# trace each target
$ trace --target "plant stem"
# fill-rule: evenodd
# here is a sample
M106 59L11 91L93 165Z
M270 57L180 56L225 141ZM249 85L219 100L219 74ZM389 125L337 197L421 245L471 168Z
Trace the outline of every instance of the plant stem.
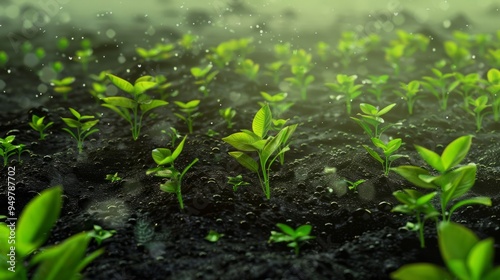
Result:
M417 216L417 222L419 229L419 236L421 248L425 248L425 244L424 233L423 228L424 230L424 225L421 221L420 214L420 212L417 212L416 218Z

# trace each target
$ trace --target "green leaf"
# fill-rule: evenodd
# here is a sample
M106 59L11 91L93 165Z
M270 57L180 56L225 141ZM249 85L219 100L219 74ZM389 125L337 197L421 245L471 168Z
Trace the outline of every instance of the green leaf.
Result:
M131 109L135 108L137 106L137 102L134 100L129 98L117 96L113 96L115 97L107 97L100 99L107 104L114 106L126 108Z
M369 115L376 115L378 111L377 107L374 106L370 104L366 103L361 103L360 106L361 111L366 114Z
M452 222L442 222L439 226L439 233L438 235L440 251L445 262L447 263L452 260L458 260L465 261L471 250L477 243L479 240L475 234L470 230L463 226Z
M467 258L467 265L469 269L470 273L472 279L483 279L487 272L491 270L494 257L494 242L493 238L489 238L484 240L479 241L472 249L469 254Z
M251 157L246 154L242 152L236 151L235 151L227 153L230 155L234 158L243 166L251 171L255 173L258 173L259 169L258 163Z
M444 150L441 157L442 165L445 171L437 170L443 172L449 170L457 165L464 159L468 152L471 146L472 136L468 135L469 136L463 136L458 138L450 143Z
M149 111L158 107L167 105L169 103L166 101L155 99L156 100L150 100L148 103L144 103L140 105L140 108L142 112L142 114L144 114Z
M437 192L431 192L433 193L426 194L419 197L417 199L415 204L419 206L425 205L426 204L430 202L437 194Z
M166 148L157 148L153 150L152 151L152 157L155 162L159 165L164 159L171 156L171 150Z
M118 87L120 89L130 94L134 95L134 87L132 84L125 80L121 78L111 74L106 74L106 75L114 85Z
M268 104L267 106L267 104L259 110L254 117L252 124L252 129L255 134L261 138L264 138L267 134L272 122L272 114Z
M243 151L256 151L255 147L252 144L262 139L256 135L252 132L248 133L249 132L238 132L227 136L229 137L222 138L223 141L231 145L238 150Z
M365 149L371 156L382 164L384 163L384 160L380 157L381 156L377 154L379 153L377 153L372 149L368 146L366 145L362 145ZM375 139L374 137L373 139Z
M500 83L500 71L498 69L492 68L487 73L487 80L492 84L496 84Z
M430 175L430 173L426 170L422 168L415 166L408 165L404 166L400 166L393 168L391 168L391 170L397 173L416 186L428 189L436 189L437 187L436 185L429 183L427 183L419 178L420 175Z
M182 140L170 156L167 156L157 164L159 165L163 165L172 163L175 161L182 151L184 146L185 141L187 137L188 136L184 136L184 137ZM163 148L161 151L166 153L166 152ZM154 155L153 156L154 158ZM155 160L156 162L156 159Z
M394 104L391 104L385 107L379 111L378 112L376 115L377 116L381 116L385 114L391 110L395 105L396 107L396 103L392 103Z
M309 235L312 229L312 226L310 225L300 225L295 231L295 236L305 237Z
M69 118L61 118L67 126L73 128L77 128L81 126L81 123L79 121Z
M424 160L433 168L441 173L445 173L445 169L442 163L441 157L436 153L430 150L420 146L416 145L415 146L415 147L417 151Z
M46 240L49 232L57 220L59 216L62 204L62 188L59 186L42 191L38 197L36 197L29 202L21 214L16 231L16 249L19 255L23 257L29 254L40 247Z
M295 237L295 230L289 226L285 224L279 223L275 225L277 226L277 227L281 229L281 231L288 235L293 237L294 235Z
M165 192L170 193L177 193L178 190L180 186L179 182L176 180L168 180L168 181L162 184L160 184L160 189Z
M492 205L491 198L487 197L474 197L468 199L462 200L458 202L451 207L449 211L449 216L451 216L454 212L456 210L459 208L467 205L478 204L487 206L491 206Z
M447 271L440 267L436 265L428 263L416 263L414 264L404 265L396 271L390 274L392 280L398 280L451 280L454 278Z
M497 266L485 276L483 280L495 280L500 279L500 266Z
M113 105L107 104L102 104L101 106L105 107L110 109L116 113L128 122L131 123L132 123L132 117L130 113L127 108L120 108Z
M139 82L135 83L134 88L134 92L136 96L142 94L148 90L157 86L157 82L143 81L141 82Z

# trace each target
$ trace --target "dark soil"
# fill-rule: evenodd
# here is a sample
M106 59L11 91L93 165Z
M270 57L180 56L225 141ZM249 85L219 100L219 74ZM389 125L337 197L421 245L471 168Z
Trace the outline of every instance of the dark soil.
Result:
M133 142L128 124L111 111L98 105L87 92L89 81L81 72L78 64L67 68L67 74L75 75L81 81L65 102L58 94L35 97L33 93L40 82L34 71L17 63L9 71L1 70L10 87L3 95L0 122L0 136L15 135L17 143L25 143L32 155L24 154L22 164L14 160L9 164L16 167L16 193L18 205L24 205L41 191L56 184L64 186L64 204L61 216L46 244L54 244L82 231L90 231L95 224L118 232L102 243L106 252L82 271L86 279L388 279L390 273L406 263L430 262L442 265L434 227L430 222L425 229L427 248L421 250L416 234L402 228L413 218L390 212L396 201L392 195L395 190L414 187L393 172L384 177L380 164L371 158L360 145L369 143L369 137L346 115L344 103L330 99L331 92L321 85L325 82L333 82L337 73L356 73L357 65L345 71L329 62L318 63L313 70L317 80L309 91L308 100L302 102L292 89L290 98L297 103L282 116L299 125L283 166L274 165L271 178L271 200L265 199L256 176L248 172L226 153L232 148L220 139L241 129L249 128L262 91L277 93L279 89L263 77L258 85L228 70L220 73L211 87L211 96L204 98L194 85L188 68L204 64L202 55L185 54L161 63L146 63L139 69L130 59L125 66L105 63L91 65L91 71L96 73L109 67L115 74L132 80L153 70L164 72L180 95L170 99L167 107L155 110L155 117L146 119L139 139ZM440 111L433 96L418 100L414 116L408 116L405 104L391 92L399 87L399 80L393 78L383 105L396 101L398 106L386 116L389 122L404 120L403 127L388 130L386 136L403 138L402 154L409 155L409 159L399 159L394 165L410 164L425 166L413 147L416 143L440 153L447 144L459 136L475 133L474 119L460 110L461 96L451 95L448 110ZM453 220L462 223L483 238L495 237L496 263L500 262L500 227L498 186L500 167L498 160L500 145L499 124L487 119L483 130L475 134L472 148L464 163L478 163L477 182L468 196L485 195L493 198L493 207L474 206L462 209L453 216ZM170 138L159 131L175 127L185 136L187 127L174 116L174 100L188 101L201 98L200 111L203 115L195 120L194 133L190 135L176 165L180 170L196 158L200 160L185 176L182 189L186 209L181 211L174 195L159 190L160 178L146 175L146 170L155 166L150 152L157 147L170 147ZM73 107L82 113L100 116L99 132L86 142L84 152L79 155L74 141L63 131L61 117L69 117L68 107ZM305 243L298 258L286 244L269 244L267 240L278 222L294 226L312 224L315 239ZM38 141L38 135L27 125L32 113L42 114L55 123L45 141ZM430 75L430 61L442 58L442 52L419 54L416 61L421 61L417 71L401 76L401 82ZM381 51L371 53L365 66L369 74L390 73ZM227 129L217 110L230 106L237 110L235 129ZM252 184L234 192L226 179L239 174ZM355 193L341 184L343 178L352 181L367 179ZM216 243L207 242L204 238L211 229L225 235ZM366 93L353 103L354 114L358 112L359 102L377 103ZM102 43L96 50L97 57L117 50ZM265 64L266 51L258 50L254 57L257 62ZM124 180L113 183L105 180L106 175L117 173ZM487 69L473 66L463 71L484 73ZM336 167L336 174L324 174L324 167ZM220 134L213 137L205 135L209 128ZM2 202L6 194L6 184L1 184ZM4 168L0 178L5 183L7 175ZM89 251L99 247L92 242Z

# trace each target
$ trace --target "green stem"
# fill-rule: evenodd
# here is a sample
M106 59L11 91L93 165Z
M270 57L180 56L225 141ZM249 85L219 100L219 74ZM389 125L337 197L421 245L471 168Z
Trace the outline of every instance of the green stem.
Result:
M268 174L267 169L265 163L262 158L260 153L259 152L259 156L260 162L261 170L264 182L264 185L262 186L267 199L270 199L270 190ZM262 185L262 180L261 183Z
M417 212L417 223L419 227L419 236L421 248L425 248L424 230L424 223L422 223L420 216L420 212Z

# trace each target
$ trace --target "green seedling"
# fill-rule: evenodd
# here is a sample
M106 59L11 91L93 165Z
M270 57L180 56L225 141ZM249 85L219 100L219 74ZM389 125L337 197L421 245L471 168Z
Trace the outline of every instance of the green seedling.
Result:
M256 114L252 123L252 131L246 130L232 134L222 140L239 150L228 153L244 167L257 174L263 191L267 199L270 199L270 170L271 166L278 157L290 149L288 143L290 138L297 126L296 124L285 127L274 136L267 135L271 127L272 121L272 114L268 105L264 105ZM245 152L256 152L259 158L258 162Z
M376 152L373 149L366 145L362 145L369 154L376 160L381 163L384 171L384 176L388 176L392 163L396 160L403 157L407 157L408 156L394 153L398 150L402 144L402 139L398 138L390 140L387 144L377 138L371 138L373 144L380 149L381 149L384 155L384 159Z
M482 127L482 123L485 115L489 114L490 112L485 110L490 107L492 106L488 104L488 96L486 95L482 95L476 99L470 98L469 102L473 107L472 111L470 113L475 116L476 128L476 132L480 131Z
M39 132L40 136L39 140L44 140L46 136L47 135L43 132L48 128L50 127L55 123L51 122L50 122L46 124L43 123L46 116L40 117L34 114L32 116L32 120L29 124L32 128L34 130L38 132Z
M243 181L243 178L241 174L234 177L232 177L228 176L228 184L232 185L233 187L233 191L235 192L237 191L239 187L244 186L250 185L250 183Z
M94 82L93 84L92 82L92 87L89 91L89 93L93 96L96 101L97 102L98 102L106 96L105 94L107 90L107 85L103 83Z
M386 85L389 78L389 75L380 75L378 76L370 75L366 81L365 79L365 83L370 85L370 88L367 89L368 92L372 94L376 97L377 102L382 102L382 96L386 89Z
M219 70L225 69L231 62L235 61L243 61L247 55L253 52L254 48L251 44L253 40L252 38L243 38L241 39L234 39L220 43L217 47L213 48L207 57Z
M321 61L326 62L329 58L330 60L330 53L332 52L331 47L330 45L323 41L319 41L316 45L316 53L318 57L319 57Z
M208 129L208 131L206 133L207 136L210 137L214 137L219 135L220 133L212 129Z
M171 146L172 148L176 146L175 145L178 139L179 139L182 137L178 131L178 130L173 127L170 127L170 130L167 132L166 130L162 130L161 132L168 135L170 138Z
M145 92L157 86L157 83L150 81L152 76L144 76L137 79L133 85L127 81L111 74L107 74L107 76L114 85L131 96L132 98L117 96L101 98L103 102L102 106L110 109L119 115L131 125L132 136L134 140L137 140L139 136L144 116L153 109L167 105L167 101L150 98Z
M472 113L469 107L469 101L473 93L479 91L481 87L480 86L482 80L481 79L478 73L473 73L466 75L464 75L458 72L455 72L455 77L459 84L457 92L463 97L463 108L468 112Z
M273 78L273 82L276 86L277 85L280 83L283 73L284 65L285 63L281 61L275 61L277 62L270 63L265 65L266 70L264 74L269 76Z
M285 81L289 82L295 87L299 90L302 100L306 100L307 98L307 90L309 86L315 79L313 75L308 75L308 73L310 69L308 67L304 66L292 66L291 71L294 76L295 77L291 77L285 78Z
M185 50L187 51L191 51L194 49L195 45L198 41L199 40L199 36L188 33L186 33L179 39L178 44L180 46Z
M487 49L493 41L492 35L488 34L470 34L465 32L459 31L454 31L453 36L456 41L458 46L471 50L477 51L481 57L485 55Z
M416 217L416 224L408 222L405 228L414 231L418 231L421 249L425 247L424 229L425 222L428 220L436 221L440 214L434 207L430 201L437 195L437 192L433 192L426 194L422 194L421 192L411 189L402 189L404 190L399 190L393 193L393 196L402 204L395 206L392 210L392 212L397 212Z
M418 280L422 279L435 280L449 280L453 279L468 280L491 280L500 279L500 266L494 266L494 258L495 248L493 238L488 238L481 241L476 234L462 225L450 222L442 222L438 228L438 242L441 255L447 269L441 267L431 263L417 263L405 265L401 267L390 275L393 280Z
M113 236L116 232L116 230L106 230L102 228L102 227L98 225L94 225L93 227L93 231L90 231L88 234L89 237L93 238L96 242L98 246L100 246L103 240L107 239Z
M0 51L0 67L2 67L2 68L6 66L8 61L9 61L9 57L7 53L4 51Z
M366 181L365 179L361 179L356 181L350 181L346 179L344 179L344 181L347 185L348 189L352 191L357 192L357 187ZM325 173L327 173L326 171Z
M219 112L220 116L224 119L227 124L227 128L230 129L232 128L234 124L232 121L236 114L236 110L235 110L230 107L227 108L218 110L220 111Z
M473 63L470 52L467 48L459 46L456 42L451 41L447 41L445 42L444 43L444 49L446 54L450 59L452 64L451 65L451 69L455 71Z
M273 47L274 54L276 58L280 61L284 63L288 63L292 55L291 46L291 45L288 41L287 43L279 44L275 44Z
M408 72L413 70L413 63L404 63L408 60L418 51L422 52L426 51L430 41L428 37L422 34L418 33L409 33L403 30L397 30L396 33L398 37L397 39L390 42L390 47L385 49L385 59L391 66L394 70L394 73L397 77L400 73L402 66L405 66L405 71Z
M159 61L166 60L171 57L173 56L173 51L175 47L174 44L162 44L158 43L160 44L156 44L154 48L148 50L140 47L136 48L136 51L138 55L142 58L147 61Z
M487 72L487 76L486 89L490 94L492 98L492 102L491 106L493 114L493 118L496 122L500 121L500 72L498 69L492 68Z
M377 46L380 41L380 36L375 34L371 34L367 36L360 36L355 32L343 32L335 50L333 52L336 57L338 57L340 62L344 68L348 68L352 63L357 63L365 61L367 55L371 50Z
M245 59L236 65L236 67L235 72L246 77L249 80L253 82L257 82L259 71L259 64L253 63L255 62L250 59Z
M58 40L57 41L57 49L62 52L66 50L69 46L70 42L69 41L66 37L62 37Z
M287 99L288 94L284 92L278 93L271 95L266 92L261 92L261 96L264 98L265 102L258 102L258 103L261 107L265 105L266 103L270 105L269 106L272 112L273 116L280 116L294 105L294 102L285 102L286 97Z
M346 104L346 109L349 116L351 113L352 101L362 93L360 90L364 85L354 85L357 76L355 75L348 76L343 74L338 74L336 78L338 82L334 83L326 83L325 85L336 93L340 94L336 96L330 96L330 98L337 100L344 97Z
M218 242L220 238L224 236L224 234L219 233L213 230L210 230L206 237L205 235L205 240L206 240L213 243Z
M77 147L80 154L83 150L83 144L85 139L89 136L99 131L99 129L93 128L100 120L94 120L95 116L83 116L78 112L72 108L68 108L74 117L75 118L61 118L68 127L69 128L62 128L62 130L66 132L77 141ZM74 131L70 130L73 129Z
M28 152L28 150L25 150L25 145L23 144L16 144L18 145L13 144L15 137L14 135L11 135L4 138L0 138L0 155L3 159L3 167L7 166L8 162L8 160L11 156L18 155L18 162L21 163L21 159L20 157L23 152Z
M179 109L184 115L178 114L180 113L175 113L175 116L184 121L188 127L189 134L193 133L193 123L194 119L202 115L201 114L200 112L197 112L200 101L201 100L192 100L186 103L179 101L174 101L174 102L179 108Z
M415 145L417 151L424 161L437 171L437 175L433 175L428 171L421 167L409 165L401 166L391 169L416 186L438 192L440 198L441 212L441 217L443 221L450 221L451 216L458 208L472 204L491 205L491 199L487 197L478 197L468 198L457 202L448 207L453 201L458 199L467 193L475 183L477 167L474 163L459 166L460 162L465 158L470 148L472 140L472 136L468 135L457 138L446 147L441 155L423 147Z
M209 84L213 81L215 77L219 72L220 71L216 71L210 72L213 66L210 64L205 67L206 68L193 67L190 69L191 73L195 78L196 80L195 84L201 86L199 86L199 90L203 93L205 97L209 95Z
M34 279L54 280L65 279L79 279L83 277L79 274L86 266L103 253L103 248L86 255L87 248L91 239L88 233L84 232L74 235L51 247L40 248L46 241L51 230L59 217L62 205L62 187L54 187L43 191L26 205L17 221L16 226L12 228L12 221L8 219L5 223L0 223L0 235L4 239L0 244L1 259L0 266L0 279L10 280L28 279L28 274ZM15 236L15 245L7 242L7 236ZM16 256L13 262L11 256ZM8 216L13 217L12 211Z
M395 91L395 95L396 94L406 101L409 114L412 116L415 103L415 101L421 96L417 94L420 92L420 82L415 80L413 81L412 81L407 84L401 82L400 85L400 89L402 89L402 91Z
M180 172L174 166L174 162L182 152L187 135L183 139L179 144L172 153L171 149L163 148L157 148L152 151L152 157L158 166L154 168L147 170L146 174L148 175L152 174L158 177L166 178L169 180L164 183L160 185L160 189L165 192L176 194L180 209L184 209L183 196L182 198L181 186L182 180L185 174L198 160L198 157L194 160Z
M375 138L379 139L382 133L386 131L387 129L396 125L401 125L401 123L391 124L387 124L383 125L385 122L382 116L389 112L396 104L396 103L391 104L379 110L379 108L367 103L360 103L360 109L365 114L356 114L361 117L359 118L350 117L359 125L360 125L370 138Z
M454 73L450 73L444 74L439 70L433 67L432 71L436 77L431 77L427 76L423 77L423 81L421 83L424 88L430 92L437 98L440 105L440 109L444 111L447 109L448 100L450 92L451 92L459 85L460 81L457 80L453 81L450 79L454 77Z
M80 63L85 74L86 73L88 72L88 66L90 62L94 57L93 56L93 52L92 48L88 48L88 49L77 50L75 53L75 61Z
M398 45L392 45L391 47L385 48L385 59L393 69L394 70L394 74L397 78L398 77L401 71L402 59L404 56L405 50L405 46L401 44L396 44Z
M53 88L56 93L62 94L64 100L67 100L67 95L72 89L71 85L75 82L75 77L67 77L60 80L56 79L51 80L51 84Z
M122 178L118 176L118 172L114 173L116 174L107 174L105 178L105 180L111 181L112 183L117 182L122 180Z
M300 225L296 230L285 224L279 223L275 225L283 232L271 231L271 235L267 243L275 243L286 242L288 247L294 248L295 255L298 256L299 254L300 247L305 241L310 240L316 238L310 235L312 229L312 225Z

